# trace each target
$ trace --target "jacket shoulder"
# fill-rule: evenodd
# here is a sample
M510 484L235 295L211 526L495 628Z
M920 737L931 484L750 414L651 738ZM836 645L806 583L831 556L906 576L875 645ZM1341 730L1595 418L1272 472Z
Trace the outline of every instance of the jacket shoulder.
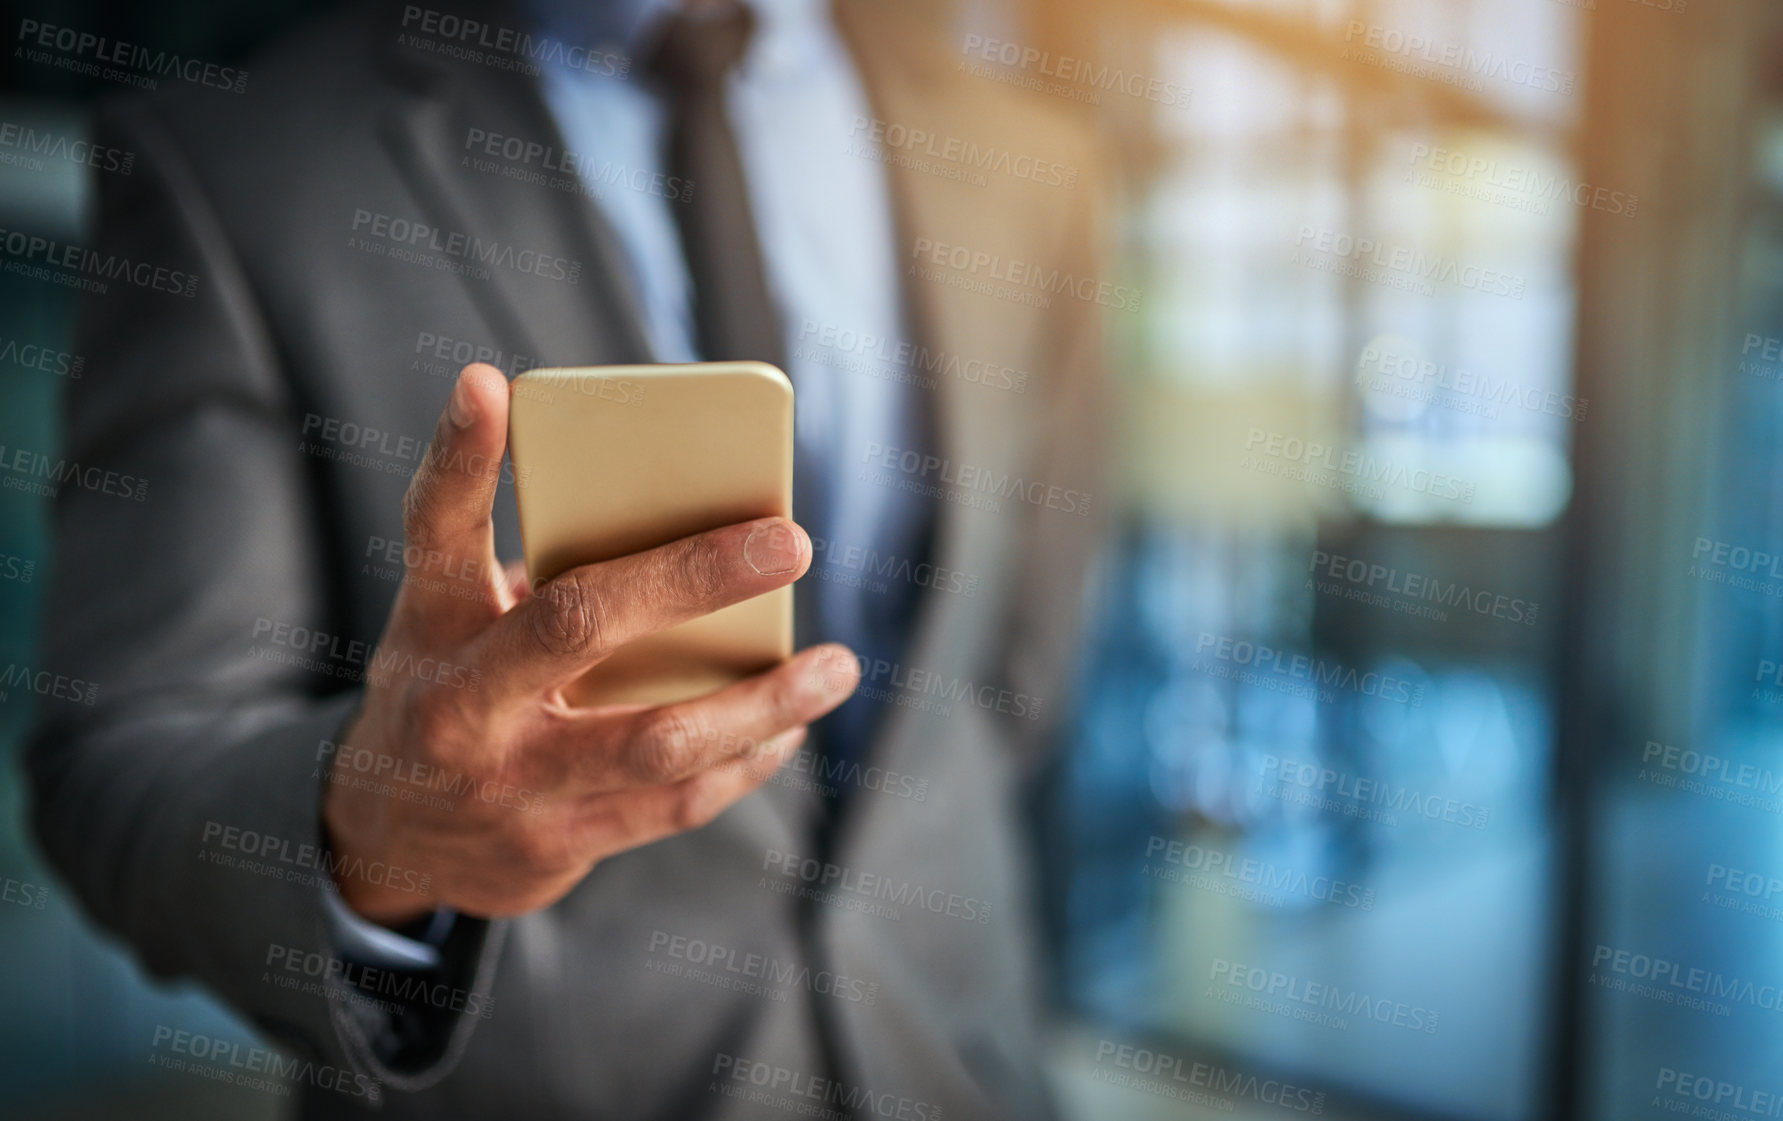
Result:
M395 35L395 20L385 3L355 3L336 8L293 28L236 66L236 83L226 88L164 78L154 90L133 91L105 99L96 110L97 129L151 130L176 143L185 158L206 172L290 167L321 156L355 134L371 135L379 114L371 111L386 93L386 32Z

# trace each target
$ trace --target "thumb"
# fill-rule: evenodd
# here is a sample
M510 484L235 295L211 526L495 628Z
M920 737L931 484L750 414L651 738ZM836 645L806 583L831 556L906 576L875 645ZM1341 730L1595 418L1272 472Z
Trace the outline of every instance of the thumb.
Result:
M510 390L506 378L491 365L467 365L460 373L404 499L405 591L452 599L464 605L481 601L499 604L505 578L494 554L491 514L506 442Z

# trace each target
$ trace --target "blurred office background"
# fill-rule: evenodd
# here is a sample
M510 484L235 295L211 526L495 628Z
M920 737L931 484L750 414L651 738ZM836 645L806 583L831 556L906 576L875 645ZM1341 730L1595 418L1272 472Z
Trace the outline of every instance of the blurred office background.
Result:
M1117 538L1098 575L1073 727L1035 808L1035 836L1048 855L1060 1090L1075 1119L1281 1114L1240 1076L1309 1089L1329 1116L1414 1119L1639 1118L1710 1104L1763 1114L1758 1095L1783 1092L1783 708L1783 580L1748 559L1783 549L1783 7L1755 0L928 0L909 6L988 81L1016 83L1096 122L1115 183L1112 272L1145 293L1141 310L1110 323L1119 381ZM277 1099L149 1070L147 1038L156 1024L245 1037L244 1028L198 992L152 986L83 920L31 851L17 764L0 773L0 878L50 886L47 905L0 905L0 1077L11 1113L29 1117L270 1116ZM7 27L33 17L222 62L237 60L315 4L45 2L9 4ZM50 555L41 500L0 490L0 665L27 663ZM45 158L0 164L0 227L78 239L89 187L75 163ZM98 84L13 56L0 58L0 121L77 133ZM69 376L14 360L0 374L0 445L46 448ZM0 340L67 351L71 307L62 290L0 273ZM1145 1055L1240 1075L1228 1092L1175 1097ZM13 754L30 698L0 698L0 742Z

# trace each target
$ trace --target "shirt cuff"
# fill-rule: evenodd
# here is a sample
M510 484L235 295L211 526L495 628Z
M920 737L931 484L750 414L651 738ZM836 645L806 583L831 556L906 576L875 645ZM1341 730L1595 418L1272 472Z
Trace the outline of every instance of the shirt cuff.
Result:
M425 924L418 938L405 936L375 923L359 915L344 903L332 881L323 888L324 909L332 936L342 959L389 969L426 970L439 968L441 961L441 947L452 928L456 915L454 911L442 908L420 922Z

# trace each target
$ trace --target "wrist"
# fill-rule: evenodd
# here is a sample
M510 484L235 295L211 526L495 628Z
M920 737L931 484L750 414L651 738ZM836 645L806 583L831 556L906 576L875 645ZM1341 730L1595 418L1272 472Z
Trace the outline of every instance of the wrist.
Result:
M358 916L392 931L397 931L435 913L438 909L437 905L411 892L396 891L348 879L335 881L340 900Z
M321 810L326 869L341 901L360 917L392 929L404 926L437 910L440 904L431 895L431 877L409 871L387 844L387 804L382 799L333 780L332 771L325 779Z

